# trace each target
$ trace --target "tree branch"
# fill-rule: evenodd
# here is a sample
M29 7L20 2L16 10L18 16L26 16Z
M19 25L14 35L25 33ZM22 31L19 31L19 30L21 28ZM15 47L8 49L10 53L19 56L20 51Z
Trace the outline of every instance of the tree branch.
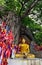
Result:
M19 13L19 16L25 4L26 3L30 0L25 0L23 4L20 0L18 1L20 2L22 6Z
M34 0L30 5L23 15L20 17L23 18L29 15L32 8L36 5L39 0Z
M23 5L29 1L30 0L24 0L26 1L22 2L20 0L18 1L22 4L20 5Z

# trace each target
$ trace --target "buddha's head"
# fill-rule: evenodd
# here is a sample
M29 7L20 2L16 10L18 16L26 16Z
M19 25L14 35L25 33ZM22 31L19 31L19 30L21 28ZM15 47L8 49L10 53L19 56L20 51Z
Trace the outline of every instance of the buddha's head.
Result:
M27 42L26 41L23 37L22 42L23 43Z

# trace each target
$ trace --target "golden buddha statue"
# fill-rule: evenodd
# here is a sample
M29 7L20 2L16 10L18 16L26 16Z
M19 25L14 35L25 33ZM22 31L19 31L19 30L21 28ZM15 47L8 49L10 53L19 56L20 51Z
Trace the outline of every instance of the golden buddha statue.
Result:
M25 53L29 53L30 52L29 45L27 44L25 39L23 37L22 41L23 42L19 44L20 48L21 48L21 52L22 54Z
M23 58L21 57L26 58L35 58L35 55L30 53L30 51L29 44L27 44L25 39L23 37L22 41L23 42L19 44L20 50L20 54L16 54L17 59L18 58Z

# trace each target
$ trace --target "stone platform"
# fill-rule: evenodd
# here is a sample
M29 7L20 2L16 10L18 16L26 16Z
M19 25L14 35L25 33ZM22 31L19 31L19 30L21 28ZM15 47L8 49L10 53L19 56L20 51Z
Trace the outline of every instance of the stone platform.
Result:
M42 65L42 59L35 58L33 59L9 59L8 64L9 65Z

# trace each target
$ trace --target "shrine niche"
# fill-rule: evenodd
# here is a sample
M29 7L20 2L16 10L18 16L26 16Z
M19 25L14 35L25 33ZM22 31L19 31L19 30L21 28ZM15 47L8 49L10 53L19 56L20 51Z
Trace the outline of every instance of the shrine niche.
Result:
M31 42L32 40L33 42L34 38L30 30L30 29L23 25L21 25L20 30L20 36L21 38L25 38L26 42L30 44Z

